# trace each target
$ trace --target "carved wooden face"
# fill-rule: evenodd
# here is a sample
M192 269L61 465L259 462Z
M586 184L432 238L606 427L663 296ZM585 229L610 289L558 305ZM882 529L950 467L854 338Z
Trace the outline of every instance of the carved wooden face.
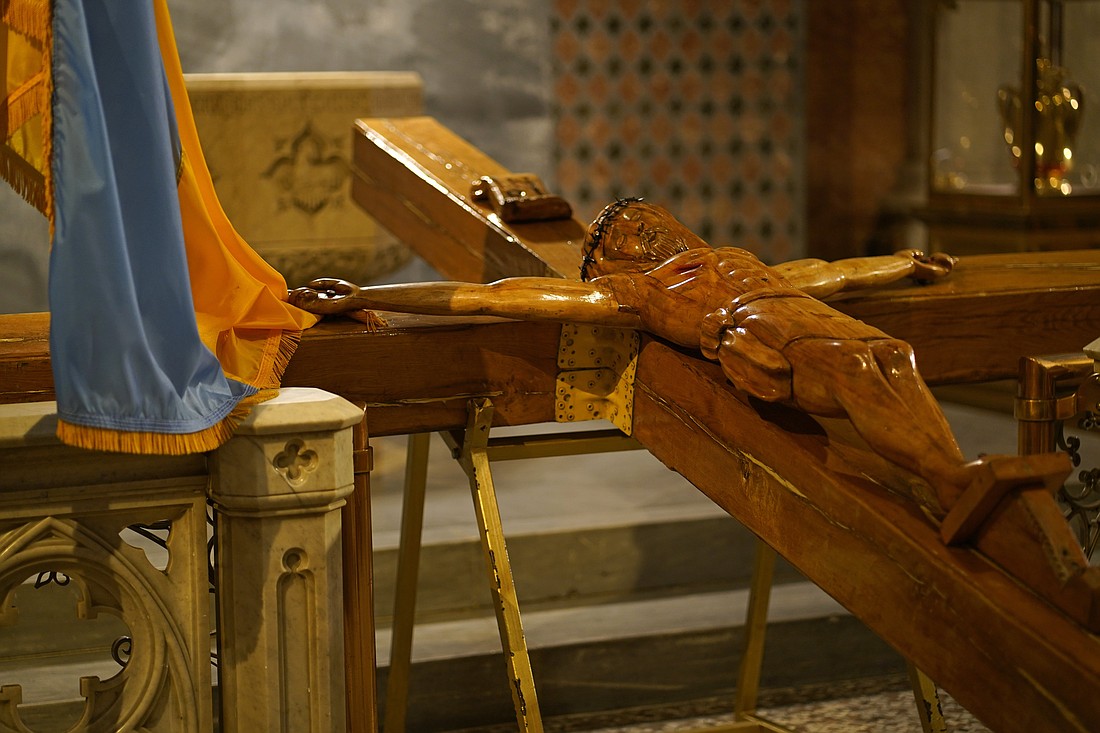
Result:
M586 263L582 270L582 280L589 276L642 268L664 262L679 253L706 244L663 208L637 200L621 200L606 207L589 228L585 240Z

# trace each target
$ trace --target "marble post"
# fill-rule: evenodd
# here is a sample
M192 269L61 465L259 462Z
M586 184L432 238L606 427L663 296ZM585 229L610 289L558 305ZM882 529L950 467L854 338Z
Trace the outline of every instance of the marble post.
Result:
M353 487L352 427L362 419L362 412L345 400L316 389L283 389L279 397L257 406L230 441L211 456L211 498L216 506L218 621L223 732L285 731L297 733L343 731L346 727L343 611L342 605L341 508Z

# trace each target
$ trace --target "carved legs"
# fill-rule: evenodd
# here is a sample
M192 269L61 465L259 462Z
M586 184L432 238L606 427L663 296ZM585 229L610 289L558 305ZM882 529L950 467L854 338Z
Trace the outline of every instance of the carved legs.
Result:
M950 506L970 478L962 454L938 405L917 372L911 348L903 342L894 340L868 341L842 341L822 339L808 339L790 344L785 351L791 361L808 367L794 373L792 383L793 404L805 412L825 416L846 416L873 451L929 482L942 506Z
M873 451L928 481L941 505L932 512L945 515L940 533L947 544L969 541L996 563L1090 629L1100 631L1100 577L1088 569L1088 563L1054 499L1053 492L1070 472L1065 456L1001 457L966 464L939 406L918 374L910 346L894 340L861 342L809 339L790 344L786 352L792 362L814 365L812 370L794 373L792 383L793 402L808 413L828 416L844 413Z

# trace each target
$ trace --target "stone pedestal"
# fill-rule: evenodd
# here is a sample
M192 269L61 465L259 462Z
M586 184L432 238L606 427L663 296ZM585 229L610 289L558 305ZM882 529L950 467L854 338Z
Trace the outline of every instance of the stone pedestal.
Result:
M282 273L292 288L318 277L335 274L354 282L365 282L388 274L410 260L410 250L349 200L349 177L353 121L359 117L398 117L422 113L422 80L413 72L304 72L188 74L186 81L195 121L219 198L234 227L265 260Z
M362 412L344 400L316 389L284 389L278 398L257 406L230 441L211 456L212 485L209 493L216 507L218 610L223 733L264 731L327 732L345 730L345 681L342 609L341 507L353 487L352 427L362 419Z

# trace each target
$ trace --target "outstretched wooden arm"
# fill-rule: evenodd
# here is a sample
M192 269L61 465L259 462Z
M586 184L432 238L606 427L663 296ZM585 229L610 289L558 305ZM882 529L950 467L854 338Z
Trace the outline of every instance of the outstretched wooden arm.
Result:
M314 313L327 315L363 310L393 311L426 315L466 316L483 315L529 320L590 322L609 326L639 329L642 323L636 312L620 304L607 290L588 283L552 278L517 277L486 284L455 282L429 282L363 287L335 278L321 278L290 292L289 299L292 304Z
M931 281L948 275L957 261L954 257L941 253L926 255L918 249L900 250L892 255L850 258L829 262L817 259L802 259L779 264L772 268L785 276L795 287L812 296L820 299L839 292L881 286L906 278L921 282Z

